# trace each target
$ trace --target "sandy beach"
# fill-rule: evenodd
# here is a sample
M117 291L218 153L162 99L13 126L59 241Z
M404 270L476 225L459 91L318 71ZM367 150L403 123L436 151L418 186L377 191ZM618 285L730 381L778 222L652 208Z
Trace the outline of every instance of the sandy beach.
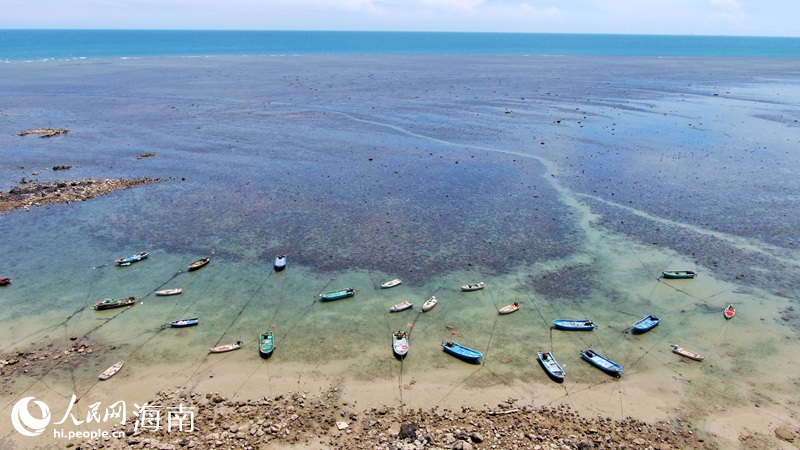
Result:
M796 394L800 327L795 216L796 134L800 89L793 77L796 62L783 60L452 56L377 56L338 56L185 58L8 64L0 68L6 79L0 146L2 191L20 189L20 179L44 185L82 179L158 180L74 202L59 201L0 213L1 277L12 277L14 284L0 288L3 373L0 396L6 418L23 397L47 403L52 416L44 435L23 437L9 420L0 421L5 448L147 448L224 448L241 441L254 448L640 448L797 449L799 444L775 433L800 434ZM191 404L198 414L198 433L132 432L134 403ZM124 435L106 440L66 439L52 434L75 394L74 418L122 401L129 407L125 425L103 420L59 424L59 430L122 430ZM610 377L580 359L579 352L591 347L626 367L621 379ZM467 364L441 352L445 340L457 340L485 352L481 365ZM553 351L568 373L563 384L552 382L534 360L540 350ZM552 330L552 319L587 317L600 326L590 333ZM388 336L399 329L411 332L410 355L402 362L392 357ZM136 306L98 313L91 306L104 297L137 296ZM276 333L276 353L267 361L257 356L257 333L266 328ZM318 293L351 286L359 290L352 299L320 303ZM630 334L632 322L655 313L663 322L645 335ZM145 250L152 256L128 267L115 267L114 259ZM662 280L661 270L697 270L694 280ZM165 327L170 320L200 316L200 326L179 330ZM210 356L208 348L242 339L242 350ZM670 352L674 343L705 355L701 363ZM126 365L109 381L98 382L97 375L119 359ZM48 128L70 130L43 140L19 132ZM277 273L270 267L275 254L289 254L287 270ZM188 274L186 265L204 255L212 258L208 267ZM485 280L483 291L461 293L459 285ZM181 296L156 298L154 291L181 286ZM389 314L388 307L409 299L413 310ZM497 308L517 301L521 311L501 317ZM418 309L433 294L441 302L424 315ZM416 425L416 438L400 437L402 425ZM404 284L384 291L379 284L399 276ZM725 321L721 309L735 303L736 318Z

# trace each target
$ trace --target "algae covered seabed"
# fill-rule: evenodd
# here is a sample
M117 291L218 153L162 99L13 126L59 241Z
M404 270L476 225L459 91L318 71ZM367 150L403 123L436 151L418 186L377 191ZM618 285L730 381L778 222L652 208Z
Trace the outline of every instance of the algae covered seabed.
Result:
M69 344L70 335L93 344L94 355L79 364L44 363L4 378L1 389L5 411L23 394L62 403L74 393L83 398L145 400L161 388L181 386L252 397L337 384L364 406L380 402L421 407L493 402L513 398L530 405L569 404L582 413L691 423L722 443L771 442L774 427L798 428L798 291L798 146L800 139L800 64L790 59L375 55L172 58L4 63L0 131L0 188L6 192L24 179L46 181L86 178L159 178L167 180L79 202L6 212L0 218L0 276L13 278L13 286L0 288L3 354ZM591 347L626 367L617 381L580 361L579 351ZM484 365L468 365L442 353L441 342L450 339L485 352ZM567 381L557 386L534 361L537 350L552 351L567 370ZM590 318L600 326L592 333L571 334L549 329L555 318ZM97 299L137 295L141 303L125 311L94 312L91 307ZM410 328L411 351L402 364L391 355L390 332ZM276 353L266 362L256 353L258 331L268 328L276 334ZM648 314L659 315L662 325L643 335L628 334L631 323ZM359 290L353 299L318 303L318 293L351 286ZM698 270L695 280L659 280L662 269ZM42 139L17 133L43 127L70 129L68 134ZM670 352L673 343L705 355L705 363L689 362ZM98 385L95 375L119 359L127 364L113 379ZM152 257L128 267L113 267L112 260L146 250ZM208 347L243 339L239 352L207 356ZM180 331L163 327L168 321L200 316L200 326ZM288 269L276 274L270 265L275 253L289 254ZM406 299L415 302L414 310L389 315L387 308ZM152 293L163 287L184 287L182 296L159 298ZM211 255L209 267L186 274L188 262ZM517 300L523 307L516 314L499 317L496 309ZM461 294L459 285L485 280L483 291ZM440 304L428 314L416 311L433 294ZM721 310L730 302L738 308L736 318L725 322ZM404 284L382 291L380 283L400 277Z

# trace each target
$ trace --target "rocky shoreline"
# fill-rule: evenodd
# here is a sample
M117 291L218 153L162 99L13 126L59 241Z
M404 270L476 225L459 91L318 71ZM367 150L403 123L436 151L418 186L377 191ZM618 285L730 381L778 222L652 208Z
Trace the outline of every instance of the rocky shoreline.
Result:
M170 449L269 448L408 450L469 449L505 449L514 448L539 450L560 449L712 449L718 447L695 434L695 430L683 423L665 423L649 424L629 417L621 420L598 417L590 418L582 417L566 406L544 407L516 406L516 399L509 399L493 408L475 409L464 407L459 410L440 409L414 410L386 406L362 410L343 399L344 394L334 387L318 395L296 393L249 401L232 400L217 393L199 393L177 388L160 392L148 405L180 409L189 413L181 428L167 429L167 418L160 417L160 426L140 425L134 418L114 429L122 438L107 437L83 441L70 446L79 449L113 449L136 448Z
M44 183L22 179L20 186L15 187L4 193L0 193L0 213L15 209L23 209L27 210L31 207L57 203L68 203L76 201L83 201L118 190L126 189L145 184L165 181L164 179L156 178L126 179L114 179L103 178L99 179L83 179L58 182Z

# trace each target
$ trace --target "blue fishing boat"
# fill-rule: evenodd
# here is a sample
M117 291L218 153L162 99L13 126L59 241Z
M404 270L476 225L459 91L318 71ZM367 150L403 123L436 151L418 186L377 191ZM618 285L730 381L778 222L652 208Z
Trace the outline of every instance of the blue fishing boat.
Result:
M274 270L277 271L281 271L286 267L287 257L286 255L277 255L274 260Z
M274 350L274 339L272 331L262 331L259 336L259 340L260 344L259 349L259 353L262 358L269 358L272 354Z
M484 356L480 351L469 348L461 345L455 342L449 341L442 344L444 351L456 357L468 362L476 362Z
M557 319L553 321L554 327L561 330L572 331L590 331L595 330L596 326L591 320L587 319Z
M175 328L195 326L199 324L199 318L191 318L187 319L176 320L169 323L169 326Z
M581 352L581 357L585 360L599 369L615 377L620 377L624 369L622 366L614 362L590 349Z
M149 253L143 251L137 254L128 257L116 259L115 262L118 266L127 266L135 262L140 261L149 257Z
M356 291L352 288L341 289L341 290L326 292L320 294L320 301L326 301L337 300L354 296L355 292Z
M633 324L633 333L643 333L648 331L652 329L657 326L660 322L659 318L653 315L649 315L641 319Z
M546 372L554 381L563 382L566 374L561 366L550 352L537 352L538 360L540 364Z

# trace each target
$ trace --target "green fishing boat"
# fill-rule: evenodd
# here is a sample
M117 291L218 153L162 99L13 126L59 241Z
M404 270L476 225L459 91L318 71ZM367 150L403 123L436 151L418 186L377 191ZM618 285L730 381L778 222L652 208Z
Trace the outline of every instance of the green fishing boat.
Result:
M262 358L268 358L272 355L274 348L274 340L272 331L266 331L260 333L260 340L259 353Z
M355 292L356 291L352 288L341 289L341 290L326 292L320 294L320 301L326 301L337 300L354 296Z

